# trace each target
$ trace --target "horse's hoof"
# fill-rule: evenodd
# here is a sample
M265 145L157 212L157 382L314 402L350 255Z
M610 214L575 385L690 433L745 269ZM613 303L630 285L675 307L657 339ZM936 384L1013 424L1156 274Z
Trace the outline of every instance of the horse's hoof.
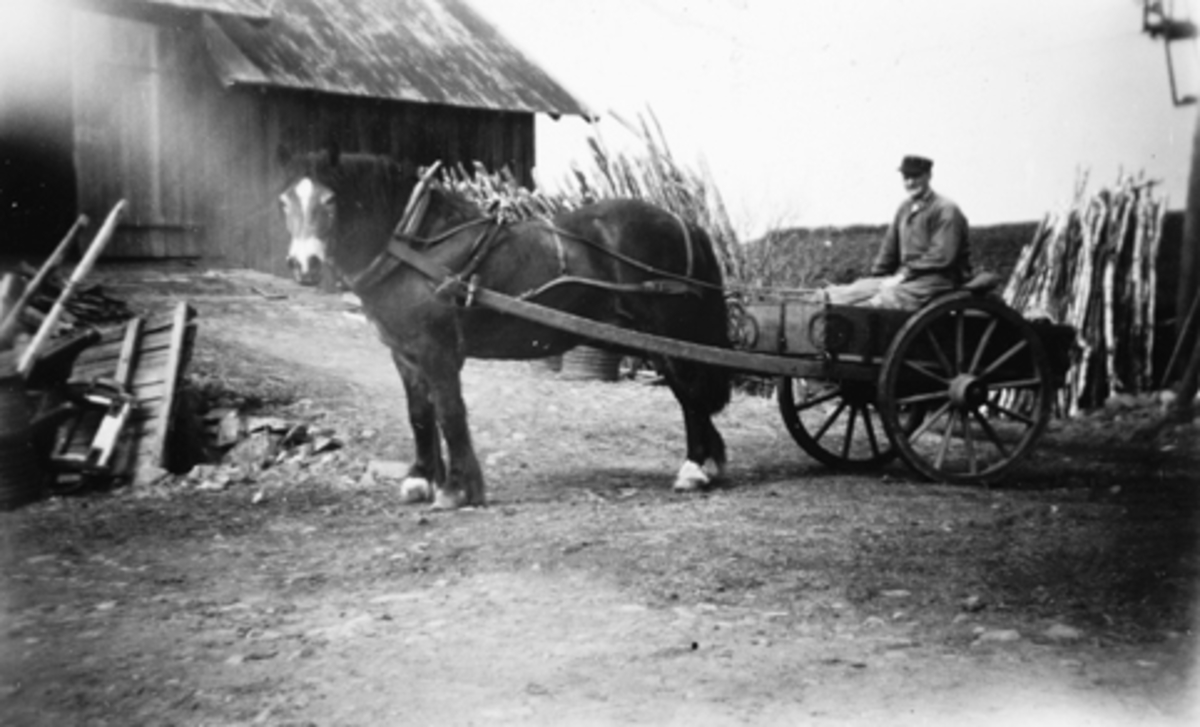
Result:
M708 486L710 479L708 475L702 467L689 460L685 462L679 471L672 488L676 492L691 492L701 490Z
M439 488L434 494L433 501L430 509L439 511L454 510L460 509L466 505L466 497L464 492L447 491Z
M401 498L404 503L413 504L432 501L434 495L432 485L427 479L420 477L409 477L402 482L400 490Z
M714 460L710 459L704 464L703 471L707 476L710 483L723 479L725 475L725 465Z

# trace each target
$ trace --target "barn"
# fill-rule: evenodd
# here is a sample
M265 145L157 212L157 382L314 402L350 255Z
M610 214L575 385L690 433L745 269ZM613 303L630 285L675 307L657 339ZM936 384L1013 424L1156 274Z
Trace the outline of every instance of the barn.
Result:
M127 199L130 208L106 253L109 258L195 258L213 264L283 273L280 250L283 233L276 206L278 149L315 149L334 139L343 150L381 152L417 163L478 161L495 170L505 166L527 183L535 162L534 115L590 117L585 105L517 49L463 0L27 0L40 11L24 15L25 28L9 23L8 53L25 49L0 82L0 226L8 243L47 253L80 211L100 220L118 199Z

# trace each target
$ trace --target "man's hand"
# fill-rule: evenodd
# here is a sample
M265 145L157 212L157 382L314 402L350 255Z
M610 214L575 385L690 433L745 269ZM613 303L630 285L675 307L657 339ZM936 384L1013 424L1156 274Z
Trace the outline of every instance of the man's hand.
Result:
M906 276L903 268L901 271L884 279L880 286L881 291L891 290L904 281Z

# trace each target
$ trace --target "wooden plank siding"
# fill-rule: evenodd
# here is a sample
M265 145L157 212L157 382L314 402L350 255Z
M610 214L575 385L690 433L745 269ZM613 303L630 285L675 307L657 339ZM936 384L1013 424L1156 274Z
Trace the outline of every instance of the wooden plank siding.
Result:
M276 161L281 144L297 152L320 148L333 138L345 152L368 151L426 164L438 159L448 164L481 162L495 170L507 165L524 183L530 183L534 160L534 114L483 110L254 86L223 87L211 69L196 18L181 17L169 24L83 12L76 13L73 88L76 165L80 210L98 219L120 198L129 200L129 212L106 252L106 258L201 258L210 264L250 268L283 275L285 235L276 200L282 183Z
M186 52L187 29L156 25L135 20L78 12L73 25L73 98L78 199L82 211L98 218L122 197L130 203L119 231L106 250L109 257L137 257L194 256L200 253L199 233L204 215L203 197L193 193L187 179L196 146L188 133L192 131L189 72L192 59Z

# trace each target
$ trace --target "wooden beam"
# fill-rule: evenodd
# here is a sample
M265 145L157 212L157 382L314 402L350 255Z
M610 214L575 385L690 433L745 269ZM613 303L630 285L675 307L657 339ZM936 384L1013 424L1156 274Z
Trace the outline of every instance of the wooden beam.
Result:
M139 344L143 323L143 318L134 318L127 325L119 353L114 378L119 386L126 388L131 385L134 368L137 362Z
M174 309L169 358L164 369L165 381L164 394L159 406L159 416L158 429L151 453L155 459L154 464L161 467L165 465L167 448L172 422L172 417L178 385L188 326L188 304L180 301Z

